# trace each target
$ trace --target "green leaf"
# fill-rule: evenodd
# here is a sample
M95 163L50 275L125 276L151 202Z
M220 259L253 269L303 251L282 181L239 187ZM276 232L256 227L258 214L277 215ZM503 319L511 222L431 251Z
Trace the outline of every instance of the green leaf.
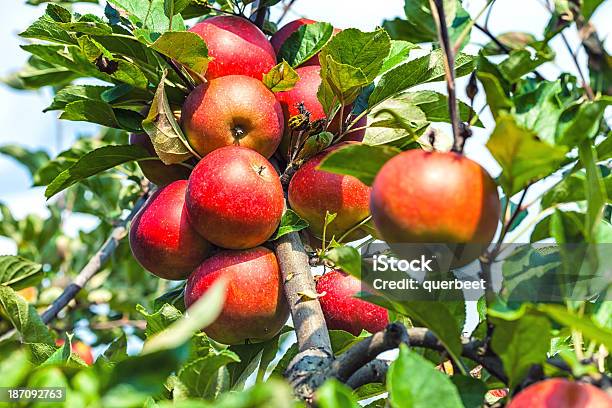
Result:
M235 345L230 346L229 349L239 357L240 361L227 367L227 369L229 376L229 385L231 389L238 390L242 390L244 387L246 382L257 369L264 351L265 346L267 342L260 343L255 343Z
M335 379L329 379L317 390L316 395L317 406L324 408L361 408L350 388Z
M450 123L450 117L448 107L448 98L446 95L433 91L418 91L416 92L410 92L400 96L417 106L422 110L426 117L427 121L432 122L441 122ZM460 119L465 122L477 115L476 112L471 109L469 105L464 102L459 100L457 101L459 109ZM480 120L476 120L475 126L484 127Z
M267 73L262 78L263 83L273 92L278 92L287 91L293 88L300 78L296 71L284 60L274 67Z
M61 366L66 366L74 368L78 368L87 367L87 365L72 349L72 341L73 335L69 334L64 342L65 343L61 346L42 363L41 366L48 366L52 365Z
M462 408L463 406L458 390L448 377L436 369L433 364L415 352L410 350L406 345L401 344L398 358L391 364L387 376L387 386L389 393L389 399L393 407L412 408L427 408L435 406L441 408Z
M49 161L49 155L43 150L28 150L21 146L12 144L0 146L0 153L9 156L26 167L33 176L39 168Z
M442 50L435 50L428 55L412 60L393 69L384 74L376 86L369 99L369 106L372 107L385 100L395 95L416 85L431 82L438 81L444 79L444 58ZM471 73L474 67L474 57L458 52L455 63L456 75L458 77Z
M155 353L161 350L167 350L174 349L186 343L191 337L193 333L204 328L216 320L222 309L225 299L225 294L227 283L225 279L218 279L206 292L203 296L194 303L187 311L186 315L173 323L165 329L149 338L144 344L143 353L148 354Z
M476 378L470 376L458 375L454 374L450 379L458 390L463 404L465 408L481 408L485 399L485 395L487 392L487 385L482 381Z
M397 19L390 21L384 21L383 26L390 34L392 38L406 40L417 43L422 42L438 42L437 28L430 9L430 4L428 0L405 0L404 5L406 19ZM470 22L469 14L464 10L459 1L455 0L444 0L444 8L449 35L451 42L455 42Z
M550 144L556 144L555 129L564 108L563 99L563 89L561 81L559 80L552 82L540 82L534 89L515 96L513 103L515 106L514 114L518 125L531 130L535 132L540 139ZM504 107L508 109L513 105L509 103Z
M150 395L161 395L164 388L164 382L169 375L180 368L188 357L188 347L181 347L174 349L157 351L129 357L115 364L107 375L106 391L100 404L107 407L144 406L144 400ZM131 400L133 397L136 401Z
M102 94L107 91L114 88L107 86L81 85L69 85L59 90L55 95L52 104L42 112L46 112L56 110L63 110L70 103L83 100L102 101Z
M522 49L532 43L536 42L536 38L532 34L524 32L507 32L496 35L496 39L503 45L512 50ZM505 55L506 51L501 48L496 42L491 41L483 47L483 55Z
M342 269L343 271L359 278L361 275L361 256L359 252L356 248L349 246L340 246L332 249L326 252L325 258L333 262L336 267Z
M391 40L391 45L390 49L389 54L383 61L382 67L378 73L378 77L391 69L404 62L408 59L411 50L420 48L419 46L410 42L401 40Z
M500 183L507 197L511 197L529 184L549 175L558 169L565 157L567 149L562 146L553 146L541 141L530 131L519 126L511 115L503 114L498 117L496 127L486 145L503 170L499 178Z
M478 70L477 76L485 91L487 103L495 120L499 115L500 111L510 111L514 104L512 100L508 98L499 80L499 78L492 73L485 72Z
M4 256L0 256L0 285L9 286L15 290L17 290L37 284L43 276L42 265L18 256L2 255Z
M164 330L170 325L180 319L183 315L183 313L175 307L167 303L166 303L153 313L149 313L142 305L136 305L136 309L145 319L147 323L145 334L147 338Z
M580 161L586 170L586 175L584 187L586 195L587 205L587 213L585 223L585 229L587 241L591 242L596 227L602 219L604 206L608 201L607 193L600 169L596 164L597 160L595 150L590 141L586 140L579 145L579 153Z
M363 87L369 83L369 82L362 70L356 67L347 64L343 64L335 61L331 55L326 55L325 64L322 64L320 75L321 75L322 81L319 92L321 92L321 88L328 88L323 92L327 95L332 94L337 98L336 101L344 105L352 104L359 95ZM323 103L326 113L331 112L331 107L327 103ZM320 60L323 61L322 55Z
M165 0L154 0L143 2L139 0L109 0L110 3L119 8L125 10L128 14L129 18L132 22L141 23L142 27L150 30L156 33L162 33L169 30L170 20L166 15L165 10ZM186 29L181 15L175 15L172 19L172 25L171 29L174 31L181 31Z
M561 325L568 327L581 332L586 337L604 345L609 350L612 346L612 330L596 325L594 321L587 316L581 317L562 306L549 304L537 305L538 310L544 313Z
M292 232L296 232L305 229L309 225L307 221L299 217L300 216L291 209L287 209L283 215L280 224L276 233L271 240L275 240L283 236Z
M334 138L333 134L329 132L322 132L315 135L309 136L303 144L303 146L297 155L296 160L306 160L312 157L325 149L330 146Z
M67 17L69 22L71 17L69 11L59 6L55 5L47 9L47 13L30 25L26 30L19 34L21 37L26 38L43 40L63 44L76 44L76 38L67 32L61 25L61 24L65 22Z
M375 107L368 116L368 127L363 142L368 145L383 145L411 136L415 140L417 137L416 132L420 129L426 127L429 123L424 112L415 104L407 94L403 94L386 100Z
M330 55L337 64L349 65L360 70L366 79L367 83L372 82L378 75L381 70L384 60L389 54L391 47L391 43L387 34L383 29L379 29L373 32L362 32L356 29L346 29L334 36L320 52L320 58L322 72L327 70L328 58Z
M586 191L586 187L588 182L584 171L573 173L568 173L559 184L556 185L545 193L542 197L540 205L544 209L560 203L578 202L587 200ZM608 174L603 180L607 197L612 196L612 175ZM599 167L599 169L603 172L605 168Z
M164 12L166 16L170 19L174 16L179 14L190 4L191 0L164 0Z
M493 319L495 326L491 343L492 348L499 356L504 364L504 370L508 377L510 388L516 387L527 374L532 365L544 363L550 347L551 333L551 324L545 316L527 314L517 320L508 321L497 318Z
M583 0L582 2L582 6L580 9L581 13L587 21L588 21L595 12L600 5L605 1L603 0Z
M318 168L332 173L350 175L357 178L367 185L371 185L376 175L383 165L391 158L400 153L398 149L388 146L370 146L362 144L353 144L335 150L324 159Z
M549 53L537 51L534 58L529 50L521 49L522 50L511 51L509 56L497 66L499 70L506 80L513 83L519 80L522 76L531 72L536 68L541 65L552 60L554 57L554 53Z
M131 131L139 131L141 116L135 112L127 110L118 109L114 110L110 105L104 102L85 99L86 100L78 100L67 104L59 118L64 120L81 121L99 124L103 126Z
M23 342L28 343L42 343L50 345L55 344L49 330L42 321L35 308L29 304L9 286L0 285L0 311L3 317L7 319L10 323L19 333Z
M236 354L229 350L223 350L218 352L213 352L203 357L190 361L181 368L178 373L179 378L188 389L192 397L199 397L207 399L217 396L218 376L218 371L228 364L237 362L241 359Z
M184 31L174 31L162 34L150 47L155 50L179 63L200 74L204 74L211 59L208 55L208 49L206 44L200 36L192 32ZM165 0L171 2L174 0Z
M605 111L611 100L605 99L594 101L586 101L574 104L568 108L560 115L555 134L555 143L565 145L572 147L578 145L583 141L591 138L595 136L599 129L601 120Z
M333 33L333 27L330 23L318 22L316 23L303 25L297 30L289 36L279 51L278 56L278 60L285 60L293 67L297 67L316 55L332 37Z
M192 152L169 104L164 83L166 74L164 73L158 87L147 117L142 123L143 128L149 136L157 154L164 164L169 164L180 163L186 160L192 156Z
M356 344L362 341L370 336L369 332L362 330L358 337L351 333L341 330L329 330L329 334L331 342L332 350L335 356L342 354Z
M49 198L63 190L87 178L112 168L121 164L149 157L149 153L142 146L134 145L111 145L99 148L88 153L81 157L78 161L62 172L48 185L45 191L45 197Z
M2 357L0 360L0 372L2 372L2 383L4 387L15 387L20 385L27 377L31 372L33 367L29 361L29 357L26 349L22 347L18 347L16 343L4 342L0 347L0 354Z

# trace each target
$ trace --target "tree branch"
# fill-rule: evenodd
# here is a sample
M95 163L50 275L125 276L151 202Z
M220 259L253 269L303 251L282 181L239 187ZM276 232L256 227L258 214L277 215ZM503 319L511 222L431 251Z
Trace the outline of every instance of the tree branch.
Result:
M330 377L334 377L343 382L345 382L362 367L374 360L377 356L383 352L397 348L402 343L409 344L409 336L405 327L399 323L390 323L383 331L376 333L355 345L339 357L331 364L328 375Z
M309 258L296 231L280 237L275 243L275 251L279 263L284 284L284 292L290 308L293 324L296 333L299 352L289 365L285 375L292 386L296 395L308 403L311 403L315 390L321 385L325 378L322 373L333 362L333 354L329 335L320 304L316 296L312 298L316 292L316 288L309 264Z
M63 292L41 316L42 321L47 324L56 318L59 312L71 301L93 276L99 272L114 252L118 246L120 241L127 235L127 225L145 203L149 194L148 189L137 201L129 214L118 222L105 242L95 255L89 261L79 273L72 283L67 286Z
M354 389L356 389L363 385L371 383L386 383L386 375L389 367L392 362L388 360L376 359L370 362L359 369L346 381L346 385Z

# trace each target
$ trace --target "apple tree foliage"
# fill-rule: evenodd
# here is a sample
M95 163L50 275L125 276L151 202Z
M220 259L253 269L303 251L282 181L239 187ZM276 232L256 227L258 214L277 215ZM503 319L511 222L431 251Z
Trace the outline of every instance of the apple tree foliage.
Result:
M197 318L185 320L181 286L148 275L133 259L126 241L122 239L109 259L57 319L47 326L39 316L82 269L141 195L142 175L135 162L151 157L143 148L127 144L129 132L147 131L163 163L178 163L193 155L173 114L210 60L204 40L186 31L187 21L221 13L249 13L252 0L110 0L100 4L100 14L73 13L71 2L28 0L31 5L46 3L46 10L32 9L40 16L19 35L29 59L25 67L4 80L9 86L26 91L50 87L55 95L45 111L58 113L61 120L81 121L101 125L98 134L80 136L71 147L53 158L44 150L29 150L17 145L1 145L0 152L22 163L31 174L33 186L45 186L49 214L15 218L8 207L0 203L0 234L16 242L18 256L0 256L0 381L2 386L63 386L69 388L67 406L300 407L281 375L298 348L291 344L292 328L286 327L276 338L262 343L224 347L197 330L212 321L220 309L222 287L216 287L197 304ZM444 1L450 41L457 46L455 76L470 76L472 98L476 86L486 97L486 106L496 122L485 145L502 170L497 180L504 197L500 240L510 231L524 229L527 240L603 244L612 242L612 173L612 139L605 113L612 100L612 60L588 22L602 0L556 0L551 2L550 21L541 33L506 32L480 47L476 55L462 51L476 25L459 0ZM360 400L374 407L474 407L495 402L490 390L508 387L511 392L542 376L572 376L610 385L610 351L612 347L612 303L606 300L607 287L589 301L561 300L555 303L509 302L504 290L478 302L479 325L467 337L462 331L466 318L464 304L409 301L382 302L396 319L432 330L446 351L402 346L386 377L386 384L372 383L353 390L335 380L328 380L316 393L320 407L357 407ZM369 117L364 144L338 150L321 165L327 171L352 175L369 185L385 162L403 150L419 147L432 124L450 122L447 95L428 89L427 83L445 81L444 58L429 0L405 0L405 17L382 22L372 33L349 28L332 37L333 27L326 22L303 26L280 48L278 65L263 78L273 92L290 89L297 79L294 68L319 53L322 83L317 95L330 119L339 111L353 109L343 132L349 132L362 116ZM581 79L565 72L556 78L544 78L537 69L556 58L550 41L576 26L588 56L588 70ZM535 257L514 253L502 265L507 290L522 276L564 268L563 255ZM356 249L333 241L318 255L350 273L359 274L360 260ZM464 341L479 341L486 355L502 361L501 379L461 354ZM100 355L91 367L69 350L73 332L88 333ZM68 235L64 227L67 214L81 214L98 219L95 228ZM369 335L331 332L333 350L337 355ZM311 156L342 136L323 133L306 144L301 156ZM470 101L459 101L459 117L470 126L483 127ZM295 213L288 212L274 238L306 227ZM524 191L535 186L544 192L533 204L524 202ZM137 338L145 342L141 352L127 354L127 343ZM260 1L258 7L281 7L290 2ZM262 26L269 35L278 27L270 20ZM54 339L67 335L69 341L59 348Z

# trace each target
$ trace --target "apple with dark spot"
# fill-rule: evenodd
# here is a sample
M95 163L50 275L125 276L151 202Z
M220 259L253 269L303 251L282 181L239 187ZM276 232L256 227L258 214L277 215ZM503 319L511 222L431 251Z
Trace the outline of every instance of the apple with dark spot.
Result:
M171 280L183 280L209 255L210 244L196 232L189 222L185 205L185 196L188 184L188 180L179 180L159 189L150 197L145 205L137 214L131 224L129 239L131 250L136 260L147 270L159 277Z
M351 333L356 336L363 330L373 333L383 330L389 322L387 309L355 297L358 292L364 291L361 281L357 278L334 269L317 278L316 287L318 293L323 295L319 299L328 329L337 330L343 330Z
M263 32L248 19L238 16L223 15L208 18L194 25L189 31L196 33L206 42L209 56L213 59L209 62L205 77L209 80L229 75L245 75L261 80L264 74L270 71L276 64L276 56L273 48Z
M289 316L289 309L283 291L281 272L275 255L269 248L257 247L248 250L232 251L221 251L203 262L188 279L185 291L185 304L187 309L208 290L217 279L223 278L227 279L226 297L221 313L213 323L204 329L207 335L218 342L226 344L240 344L248 341L259 341L271 339L282 329Z
M204 157L195 168L190 176L186 199L188 215L192 225L202 236L215 245L230 249L240 249L251 248L262 244L274 233L281 219L284 207L284 196L279 177L271 163L258 153L248 148L236 146L228 146L216 150Z
M232 145L248 147L267 157L272 156L281 141L284 128L284 118L281 106L271 91L260 81L250 77L241 75L232 75L215 79L199 86L189 94L183 105L181 117L182 127L191 146L202 156L218 148Z

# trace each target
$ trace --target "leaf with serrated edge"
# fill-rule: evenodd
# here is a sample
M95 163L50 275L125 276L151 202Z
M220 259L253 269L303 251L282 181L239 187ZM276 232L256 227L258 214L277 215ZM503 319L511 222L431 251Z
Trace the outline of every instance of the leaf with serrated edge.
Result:
M268 73L264 74L262 81L271 92L279 92L291 90L300 79L298 74L284 59L283 61L271 69Z

